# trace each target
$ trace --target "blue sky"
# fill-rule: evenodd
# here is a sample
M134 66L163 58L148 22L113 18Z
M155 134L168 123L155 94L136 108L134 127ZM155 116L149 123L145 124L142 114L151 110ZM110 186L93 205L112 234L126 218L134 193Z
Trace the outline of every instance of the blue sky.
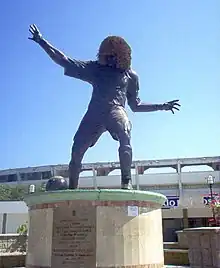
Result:
M78 59L94 59L101 41L109 34L120 35L127 39L133 49L133 69L140 75L140 95L142 100L152 103L159 103L178 98L182 105L182 110L174 115L168 112L133 114L128 107L128 112L133 125L132 140L135 160L219 155L219 147L220 127L219 123L220 107L219 103L220 95L220 48L220 1L191 0L169 0L111 1L111 3L99 0L63 1L39 1L35 4L28 0L20 1L9 0L1 2L0 30L1 34L0 55L1 86L0 91L0 168L10 168L49 164L68 163L73 136L86 109L91 96L92 89L88 84L63 76L63 69L53 63L41 48L27 39L29 24L35 23L40 29L44 37L69 56ZM102 136L97 145L87 152L83 162L118 161L118 145L107 133Z

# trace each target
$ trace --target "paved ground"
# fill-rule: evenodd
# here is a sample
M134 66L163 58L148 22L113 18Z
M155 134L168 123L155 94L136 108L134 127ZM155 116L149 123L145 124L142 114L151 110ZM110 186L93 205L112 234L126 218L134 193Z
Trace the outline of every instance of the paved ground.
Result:
M166 267L167 268L191 268L188 266L181 266L169 265L165 265L164 268Z
M164 268L191 268L188 266L177 266L168 265L164 266ZM11 267L14 268L26 268L24 267Z

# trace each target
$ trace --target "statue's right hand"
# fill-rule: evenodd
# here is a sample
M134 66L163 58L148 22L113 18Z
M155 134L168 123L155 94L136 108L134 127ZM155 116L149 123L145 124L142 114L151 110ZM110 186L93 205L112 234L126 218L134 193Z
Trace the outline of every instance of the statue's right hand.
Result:
M38 43L39 43L42 38L42 35L38 29L35 24L31 24L33 25L30 25L29 31L32 35L33 36L28 38L28 39L32 40Z

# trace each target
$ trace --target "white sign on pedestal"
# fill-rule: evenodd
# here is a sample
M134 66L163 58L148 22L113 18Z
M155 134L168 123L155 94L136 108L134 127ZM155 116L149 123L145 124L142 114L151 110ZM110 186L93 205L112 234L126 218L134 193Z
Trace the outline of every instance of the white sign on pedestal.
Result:
M130 216L135 217L139 215L139 210L138 206L128 206L128 216Z

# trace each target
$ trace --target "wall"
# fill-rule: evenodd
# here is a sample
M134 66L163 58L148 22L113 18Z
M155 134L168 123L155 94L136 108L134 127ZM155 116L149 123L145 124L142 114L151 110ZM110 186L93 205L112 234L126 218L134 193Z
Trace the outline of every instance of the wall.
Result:
M171 185L175 184L178 185L180 176L182 184L202 184L207 185L206 181L206 177L211 174L215 177L215 183L220 183L220 171L205 171L201 172L197 171L199 172L183 172L179 175L176 173L166 173L148 174L138 175L139 185L153 186L157 189L157 185ZM118 175L111 175L107 176L96 176L97 184L99 187L114 186L119 186L120 184L120 176ZM92 187L93 185L93 178L91 177L81 177L80 179L80 183L81 187ZM134 185L135 183L135 175L134 174L132 178Z
M24 224L27 220L28 222L28 209L25 203L24 202L14 201L0 201L0 233L16 233L17 229L19 225Z
M9 213L11 214L7 214L6 229L6 233L8 234L12 233L16 233L17 231L18 226L21 226L19 225L26 223L24 222L28 221L28 213L19 214L15 214Z

